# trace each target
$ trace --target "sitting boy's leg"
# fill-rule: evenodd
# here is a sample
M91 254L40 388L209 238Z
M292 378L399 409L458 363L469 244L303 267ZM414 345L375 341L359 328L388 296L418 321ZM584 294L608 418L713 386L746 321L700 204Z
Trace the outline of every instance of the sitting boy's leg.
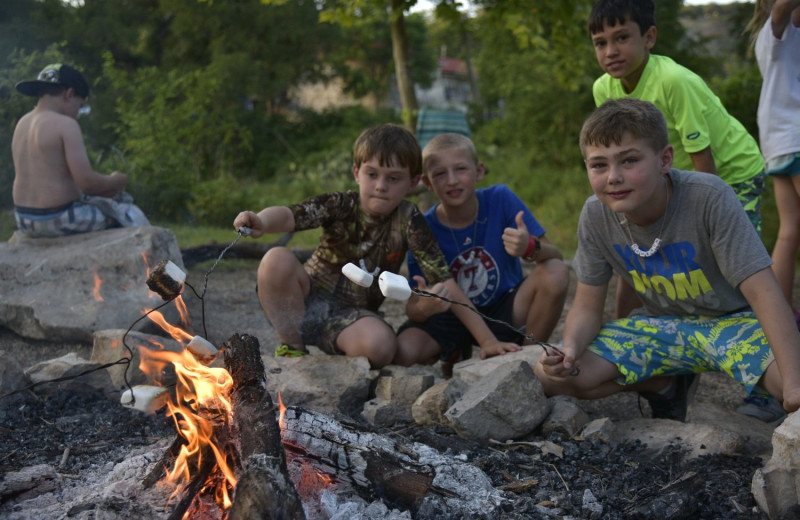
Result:
M416 327L407 327L399 333L397 337L398 343L398 349L392 364L403 366L411 366L415 364L433 364L438 360L441 349L438 343L423 329Z
M353 357L363 356L368 358L372 368L382 368L392 362L397 352L397 338L394 331L389 324L376 316L366 316L356 321L341 331L336 340L336 347L347 355Z
M304 346L301 330L301 325L305 312L305 299L310 290L310 280L302 265L291 250L280 247L269 249L262 259L257 272L258 298L263 310L275 329L280 341L302 350Z
M561 260L552 259L537 264L529 276L519 285L514 301L512 321L515 327L525 326L526 332L538 340L547 342L559 322L567 296L569 281L569 269Z

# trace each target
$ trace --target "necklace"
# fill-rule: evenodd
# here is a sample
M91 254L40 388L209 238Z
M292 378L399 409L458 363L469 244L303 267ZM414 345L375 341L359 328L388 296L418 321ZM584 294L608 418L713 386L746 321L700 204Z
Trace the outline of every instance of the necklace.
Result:
M667 193L667 200L662 221L661 227L658 234L651 247L646 251L642 250L638 244L634 241L627 219L624 215L620 223L624 226L631 241L631 250L638 256L642 258L648 258L654 255L659 249L663 239L661 238L667 218L667 211L670 199L670 193L668 181L665 176L665 185Z
M466 259L466 264L471 265L475 259L476 253L474 246L477 234L479 209L479 201L476 201L476 207L475 216L472 224L473 226L473 235L471 240L468 236L464 242L469 247L473 247L469 255ZM462 252L459 244L452 227L446 226L449 231L457 252L457 256L461 256Z

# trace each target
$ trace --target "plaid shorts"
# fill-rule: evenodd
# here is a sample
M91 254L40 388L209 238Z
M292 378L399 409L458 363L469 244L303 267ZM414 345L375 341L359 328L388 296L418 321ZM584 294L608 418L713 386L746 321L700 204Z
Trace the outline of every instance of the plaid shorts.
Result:
M40 238L55 237L102 230L119 226L116 222L104 216L96 206L83 203L79 201L74 202L57 208L45 209L15 206L15 217L17 229L25 236L33 238Z
M614 381L621 385L629 385L655 377L716 371L725 373L742 384L749 394L762 376L774 358L762 328L752 311L743 311L715 318L696 316L677 317L673 316L650 317L638 316L616 320L606 323L590 345L589 350L614 364L622 375Z

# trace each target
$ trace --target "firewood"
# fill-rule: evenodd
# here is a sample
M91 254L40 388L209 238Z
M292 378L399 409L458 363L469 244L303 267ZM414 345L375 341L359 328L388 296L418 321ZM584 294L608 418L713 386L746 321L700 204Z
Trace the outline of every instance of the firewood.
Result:
M223 347L223 355L226 369L231 373L234 382L231 396L234 410L234 427L238 440L243 469L238 478L233 505L228 516L228 520L263 519L305 519L301 501L289 476L276 415L271 397L266 390L266 377L258 340L251 336L234 334Z

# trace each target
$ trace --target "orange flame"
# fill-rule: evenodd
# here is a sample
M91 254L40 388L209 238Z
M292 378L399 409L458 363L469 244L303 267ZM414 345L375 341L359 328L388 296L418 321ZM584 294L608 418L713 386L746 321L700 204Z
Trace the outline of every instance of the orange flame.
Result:
M93 295L96 301L104 301L103 297L101 296L100 289L103 282L102 278L98 275L97 268L93 268L94 284Z
M224 478L223 485L216 486L215 493L218 504L226 509L233 505L227 490L235 488L236 478L224 452L214 442L213 434L215 424L232 423L232 405L229 397L233 382L231 375L223 368L208 367L198 362L188 350L176 352L166 350L156 351L141 348L141 369L147 372L156 367L172 364L177 378L175 402L168 402L168 416L172 417L179 433L187 442L181 449L176 459L174 467L167 473L167 480L174 483L190 480L192 469L202 464L202 455L204 447L209 447L213 453L218 467Z
M286 408L282 400L280 392L278 394L279 416L278 424L280 429L284 429L286 425L285 416Z
M191 319L185 302L182 297L182 295L179 295L173 300L178 311L181 319L181 323L187 328L191 328Z
M162 313L158 311L152 311L147 317L158 325L174 339L177 341L190 341L194 337L182 329L167 322Z

